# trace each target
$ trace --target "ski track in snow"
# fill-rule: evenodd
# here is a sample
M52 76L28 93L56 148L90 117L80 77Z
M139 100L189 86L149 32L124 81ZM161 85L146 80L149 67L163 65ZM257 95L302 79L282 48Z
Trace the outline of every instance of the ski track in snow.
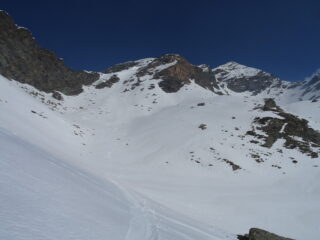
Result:
M169 234L173 232L178 235L183 239L235 239L234 235L228 235L222 231L216 229L214 234L210 233L206 231L188 224L184 221L180 221L165 214L159 212L155 209L161 210L160 209L164 210L164 208L159 206L155 207L150 207L152 201L148 200L144 197L132 191L128 191L128 187L124 187L118 183L112 181L125 195L127 200L132 203L131 212L133 216L130 222L128 231L125 239L128 240L151 239L149 240L166 239L161 237L165 235L164 233ZM187 218L184 216L185 220Z

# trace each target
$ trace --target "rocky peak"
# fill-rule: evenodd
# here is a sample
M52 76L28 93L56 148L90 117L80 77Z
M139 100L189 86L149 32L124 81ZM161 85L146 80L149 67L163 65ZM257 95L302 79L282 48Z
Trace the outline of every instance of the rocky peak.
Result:
M231 62L228 62L224 64L217 67L218 68L229 70L244 69L252 69L252 70L255 68L251 68L244 65L238 63L234 61L229 61ZM260 70L256 69L254 70L258 70L258 71Z
M128 70L128 69L137 65L138 65L138 62L136 61L128 61L128 62L117 64L112 66L108 68L104 71L102 72L107 73L112 73L119 72L124 70Z
M158 58L161 62L162 61L166 63L170 63L175 61L180 62L188 63L188 61L182 56L178 54L165 54L161 56Z
M231 90L235 92L243 92L248 91L255 95L271 87L280 87L282 83L280 79L268 73L258 69L245 66L235 62L229 62L213 69L212 71L215 75L218 82L222 83L226 83L227 87Z
M300 85L302 90L302 98L305 96L309 96L310 100L315 101L319 100L320 98L320 73L318 70L318 72L314 74Z
M90 73L83 71L76 71L64 65L63 60L59 58L51 51L42 48L38 46L30 31L24 28L17 26L10 15L3 11L0 11L0 74L9 79L13 79L20 82L29 84L42 91L49 92L59 91L65 94L70 95L79 94L82 90L82 85L88 85L95 81L99 78L99 74L95 73Z
M4 29L11 28L15 25L12 17L6 12L2 10L0 10L0 20L1 18L0 25L1 29Z
M204 71L208 71L206 72L211 71L211 69L209 65L205 64L202 64L197 66L203 70Z
M214 91L219 88L217 84L214 76L211 71L206 71L200 67L191 64L183 57L177 54L167 54L155 59L151 62L145 67L139 70L137 76L141 77L147 74L154 74L154 78L160 80L159 85L165 92L171 93L176 92L182 87L186 84L190 84L192 80L197 84L204 88ZM170 65L161 70L161 66L165 66L168 64ZM158 71L154 72L156 68Z
M132 69L131 81L135 86L146 79L154 79L159 80L158 85L164 91L168 93L173 93L179 91L184 85L189 84L193 81L202 87L215 92L219 94L219 86L218 86L214 75L209 67L191 65L183 56L176 54L166 54L156 58L149 58L136 61L127 62L115 65L107 69L104 73L112 73L116 74L121 71ZM137 82L135 83L135 78Z
M314 85L319 86L320 84L320 71L318 71L318 72L314 74L308 82L309 85Z

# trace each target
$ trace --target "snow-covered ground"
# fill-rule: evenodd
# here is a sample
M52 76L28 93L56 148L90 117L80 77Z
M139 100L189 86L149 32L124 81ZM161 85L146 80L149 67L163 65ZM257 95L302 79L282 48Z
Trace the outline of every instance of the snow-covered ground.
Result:
M42 104L18 87L17 84L1 77L1 106L0 129L0 189L0 239L124 239L128 240L157 239L235 239L234 234L228 234L222 230L198 223L191 218L167 208L130 189L124 187L109 175L106 168L98 174L85 170L86 163L91 166L90 170L95 169L99 166L99 161L95 162L95 156L86 155L86 139L82 135L81 130L64 119L60 113L49 110L47 106Z
M250 227L259 227L291 238L307 240L316 240L320 233L320 168L319 159L312 159L299 151L283 148L280 140L270 149L251 143L252 138L244 135L251 127L253 119L258 116L280 117L272 113L256 109L266 95L252 97L246 93L219 96L193 83L186 85L177 93L166 93L158 87L158 81L148 75L140 78L140 84L130 91L130 80L137 69L151 60L140 60L139 65L118 73L120 81L109 88L97 89L93 86L85 87L84 92L77 96L64 96L64 101L57 101L48 94L40 93L31 87L0 77L0 161L0 165L0 226L0 237L7 239L122 239L130 240L147 239L236 239L235 234L246 233ZM319 103L279 101L283 109L306 118L315 129L320 129ZM112 74L103 74L100 81L110 78ZM263 161L257 162L252 155L258 155ZM240 167L234 171L232 163ZM207 129L198 128L203 123Z

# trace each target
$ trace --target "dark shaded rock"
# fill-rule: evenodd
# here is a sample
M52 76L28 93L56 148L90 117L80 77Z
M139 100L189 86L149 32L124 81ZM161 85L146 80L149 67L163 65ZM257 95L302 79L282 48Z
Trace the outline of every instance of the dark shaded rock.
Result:
M169 92L175 92L179 90L183 85L188 84L193 80L199 85L204 88L214 91L214 88L219 89L214 74L212 74L211 70L205 71L201 68L190 64L187 60L180 56L174 55L165 55L161 58L164 58L167 62L169 58L178 63L174 65L159 72L155 76L155 78L160 78L163 80L158 84L164 91Z
M315 85L316 89L316 90L320 90L320 73L316 73L318 74L314 74L311 78L310 80L306 81L306 83L302 86L303 88L307 88Z
M260 163L265 161L260 157L261 156L257 154L253 154L252 152L251 157L254 158L257 163Z
M233 162L227 159L224 159L222 160L231 166L233 171L235 171L241 169L241 167Z
M0 74L9 79L13 79L19 82L29 84L42 91L49 92L58 91L68 95L74 95L82 92L82 85L88 85L99 79L99 74L95 73L90 73L82 71L76 71L66 67L61 59L57 58L53 52L42 48L38 46L30 31L24 28L21 28L14 24L13 19L5 11L0 11Z
M154 74L154 79L162 79L159 83L159 87L164 91L168 93L178 92L185 84L190 84L192 79L197 84L204 88L214 91L219 88L216 81L214 74L209 70L202 69L201 67L195 66L189 63L186 59L179 55L171 54L166 54L156 59L143 68L139 69L136 77L141 77ZM154 69L159 66L175 62L177 63L169 67L158 72L154 73Z
M201 124L197 127L200 128L202 130L203 130L207 129L207 125L205 124Z
M311 94L312 92L312 97L308 100L311 100L315 102L318 100L316 99L320 99L320 72L319 72L315 74L309 79L301 83L301 88L303 91L301 95L301 97L305 96L307 94Z
M112 75L107 81L103 82L100 83L95 86L96 89L101 89L106 87L111 88L113 84L117 83L120 79L120 78L115 75Z
M179 91L184 85L185 84L177 79L168 77L167 79L162 81L158 84L160 88L164 91L168 93L173 93Z
M64 99L63 98L61 94L59 92L55 91L52 93L52 97L60 101Z
M197 106L205 106L205 103L198 103Z
M227 87L232 90L236 92L242 92L247 91L251 92L255 95L261 92L270 86L276 78L270 75L263 72L259 72L256 76L252 77L244 77L230 81L227 83Z
M259 70L253 75L249 74L237 74L233 76L229 76L230 73L239 71L239 69L249 68L246 67L234 62L230 62L217 68L212 71L216 78L218 82L225 82L228 88L235 92L243 92L248 91L255 95L270 87L279 87L282 85L282 81L278 78L270 74L263 71Z
M270 98L268 98L264 100L265 102L263 107L262 108L263 111L271 111L276 110L280 111L282 109L278 107L275 102L274 99Z
M240 240L249 240L249 235L247 234L243 235L237 235L237 239Z
M271 111L282 118L266 117L259 117L255 118L254 123L257 129L262 131L267 135L262 135L258 134L253 130L247 131L246 135L250 135L264 140L264 144L260 146L271 148L275 142L279 139L285 139L284 147L291 149L299 149L302 153L306 153L308 155L312 158L318 158L318 153L313 151L310 145L316 148L320 148L320 132L313 129L308 125L308 121L304 119L299 118L296 116L289 113L284 112L280 107L278 107L273 99L265 99L265 105L259 108L264 111ZM297 136L300 140L297 140Z
M249 235L247 235L247 239L250 240L293 240L293 239L282 237L273 233L261 229L255 228L251 228L249 231Z
M150 84L148 88L150 90L154 89L155 87L155 85L154 84Z
M265 117L263 118L257 118L256 117L255 122L261 125L263 125L257 129L259 129L262 130L268 134L268 137L265 138L265 143L261 146L267 147L269 148L273 146L273 145L278 139L282 137L282 133L280 132L282 128L285 123L285 121L281 119L269 117Z
M130 62L120 63L122 64L117 64L113 66L112 66L104 71L104 73L115 73L121 71L126 70L137 65L138 63L134 61L128 61Z

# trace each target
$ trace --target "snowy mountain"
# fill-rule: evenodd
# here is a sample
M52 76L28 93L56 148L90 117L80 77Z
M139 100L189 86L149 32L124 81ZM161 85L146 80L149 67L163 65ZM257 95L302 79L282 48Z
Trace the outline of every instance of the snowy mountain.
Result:
M2 11L0 15L0 105L0 189L0 239L120 239L130 240L143 239L237 239L237 234L243 234L253 227L259 227L294 239L315 240L320 232L320 183L319 178L320 130L320 78L318 73L299 83L290 83L263 71L232 62L213 68L207 65L194 66L180 55L171 54L118 64L98 73L73 70L67 67L53 53L38 46L29 31L15 25L11 17Z
M261 71L261 70L244 66L235 62L230 62L213 69L213 71L218 81L225 84L228 89L235 92L244 92L248 91L255 95L267 89L274 88L280 88L285 82L268 73Z
M299 100L310 100L314 102L318 101L320 98L320 73L318 72L314 74L311 77L306 79L306 80L299 84L297 84L296 89L298 89L300 94L300 96Z

